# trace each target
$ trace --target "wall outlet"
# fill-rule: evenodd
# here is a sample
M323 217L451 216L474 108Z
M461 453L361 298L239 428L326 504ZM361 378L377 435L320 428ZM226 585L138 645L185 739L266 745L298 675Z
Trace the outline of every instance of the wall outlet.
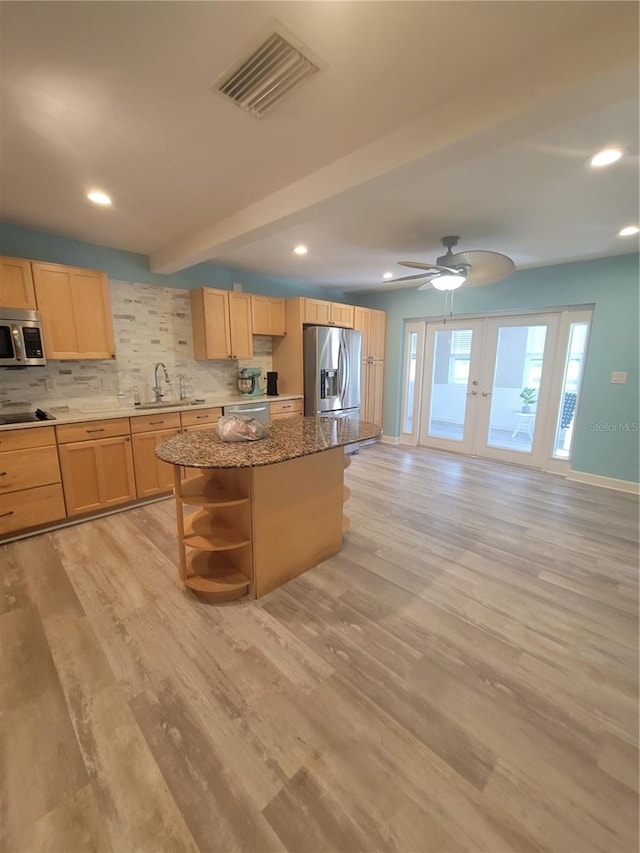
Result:
M232 290L235 292L242 292L242 284L238 283L233 283L232 286Z
M49 378L45 378L44 383L45 390L48 392L53 392L56 388L56 384L53 378L47 377Z
M628 376L628 373L625 371L612 371L610 382L614 384L626 384Z

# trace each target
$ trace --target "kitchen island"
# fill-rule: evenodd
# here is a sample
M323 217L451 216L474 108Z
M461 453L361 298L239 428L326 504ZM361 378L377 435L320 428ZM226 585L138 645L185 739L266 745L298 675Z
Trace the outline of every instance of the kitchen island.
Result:
M215 429L176 436L156 447L157 458L174 466L174 474L180 577L188 588L211 601L227 601L249 594L257 598L339 552L348 524L342 505L349 495L342 478L349 461L344 452L345 446L379 437L381 430L378 426L352 418L310 417L271 422L268 437L252 442L223 443ZM201 509L185 518L184 512L196 507Z

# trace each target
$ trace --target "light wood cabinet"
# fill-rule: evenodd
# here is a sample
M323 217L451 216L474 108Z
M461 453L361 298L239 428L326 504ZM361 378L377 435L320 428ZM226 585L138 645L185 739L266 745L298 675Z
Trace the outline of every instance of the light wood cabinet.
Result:
M208 288L198 288L190 291L191 302L194 358L198 360L236 358L253 358L251 315L251 299L249 294L224 291Z
M354 329L354 306L338 303L331 303L331 317L330 324L345 328Z
M183 411L180 415L182 431L197 431L203 429L209 429L215 426L220 417L222 417L222 407L211 407L213 408L188 411Z
M0 258L0 307L5 308L35 310L37 306L30 262L24 259L4 256Z
M361 404L360 415L361 419L379 426L382 426L383 410L384 368L384 361L370 361L362 363L361 382Z
M284 336L286 332L285 307L285 300L277 298L251 294L251 303L252 333L255 335Z
M324 301L314 299L304 298L302 303L303 307L303 314L302 319L303 323L322 325L330 325L331 319L331 303Z
M68 516L74 516L127 503L136 500L135 480L130 435L94 440L90 440L61 444L59 448L60 463Z
M161 461L155 454L155 449L157 445L179 434L179 429L173 428L154 431L137 433L132 436L132 445L137 497L142 498L171 491L173 487L173 465Z
M361 395L361 419L382 426L383 413L384 363L386 326L386 316L385 312L375 309L355 307L355 328L362 332Z
M384 311L355 306L354 328L362 332L362 359L384 360L385 354L386 316Z
M128 435L130 430L128 417L101 420L87 421L60 425L55 427L58 444L62 444L86 440Z
M270 403L270 421L294 417L302 417L303 401L299 399L297 400L276 401Z
M181 417L179 412L170 412L170 413L147 415L143 415L130 418L130 430L132 434L144 432L156 432L169 429L179 430L181 423Z
M303 298L302 303L302 322L306 324L321 325L334 325L346 328L354 328L354 306L314 299L307 298Z
M0 536L50 523L64 518L66 513L54 433L51 427L20 430L8 430L0 433Z
M47 358L58 360L81 359L115 359L115 351L108 279L105 272L59 265L31 262L37 307L42 317L44 345Z

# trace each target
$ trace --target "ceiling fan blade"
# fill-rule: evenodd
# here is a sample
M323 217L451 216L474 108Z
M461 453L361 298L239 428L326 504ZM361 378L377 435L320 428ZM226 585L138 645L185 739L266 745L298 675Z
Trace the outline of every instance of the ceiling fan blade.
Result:
M454 274L458 271L452 268L433 264L409 261L398 261L400 265L406 266L411 268L427 270L436 273L445 272Z
M417 287L417 290L420 291L431 288L433 288L433 286L432 281L426 281L421 285Z
M492 284L507 278L516 268L512 259L503 254L491 251L475 250L455 254L451 260L460 263L468 264L470 268L467 272L464 287L482 286Z
M425 273L416 275L407 276L396 279L389 280L388 283L391 284L398 282L410 281L417 280L423 280L426 278L430 278L430 274L426 271Z

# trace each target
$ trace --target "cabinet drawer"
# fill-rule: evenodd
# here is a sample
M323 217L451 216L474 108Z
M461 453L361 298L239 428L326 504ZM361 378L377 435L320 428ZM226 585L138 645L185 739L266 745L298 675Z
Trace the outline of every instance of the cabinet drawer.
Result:
M0 453L0 494L60 482L60 474L57 449L54 445L49 447L33 448Z
M65 504L63 495L62 486L58 483L20 491L5 495L0 495L0 536L24 529L46 524L65 518Z
M288 412L275 414L271 415L271 420L273 421L290 418L297 418L301 417L302 412L296 411L291 411L293 412Z
M180 413L181 421L182 428L210 424L215 424L222 415L222 407L213 407L215 408L205 409L194 411L184 411Z
M301 398L296 400L287 400L270 403L270 416L287 413L302 413L302 402Z
M169 429L178 429L180 426L180 412L173 412L171 413L139 416L130 418L131 429L131 433L135 434L137 433Z
M108 420L92 421L56 426L56 432L58 443L62 444L84 440L104 438L126 435L129 434L129 418L117 418Z
M0 431L0 452L53 445L55 445L55 438L54 427L33 428L14 430Z

